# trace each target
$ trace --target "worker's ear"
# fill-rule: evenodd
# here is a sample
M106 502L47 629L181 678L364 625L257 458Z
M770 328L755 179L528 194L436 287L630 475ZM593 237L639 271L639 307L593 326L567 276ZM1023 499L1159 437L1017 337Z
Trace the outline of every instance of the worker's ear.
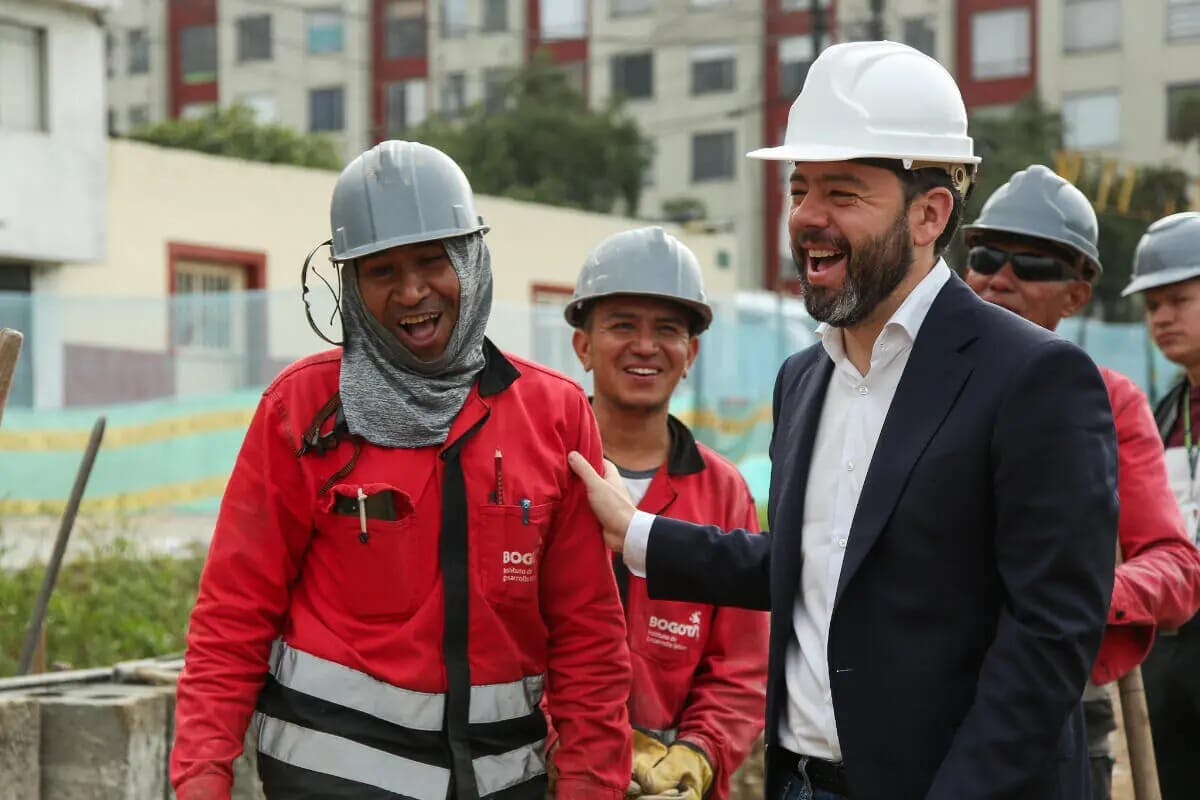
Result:
M592 368L592 361L590 349L590 338L584 329L576 329L573 333L572 342L573 348L585 372L590 372Z

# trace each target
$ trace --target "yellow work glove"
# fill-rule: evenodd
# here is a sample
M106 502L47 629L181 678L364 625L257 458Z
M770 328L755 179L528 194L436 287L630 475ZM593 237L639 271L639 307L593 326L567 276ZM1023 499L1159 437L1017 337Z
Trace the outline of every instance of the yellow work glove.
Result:
M639 771L635 765L635 778L643 790L642 800L650 800L654 797L661 796L683 800L703 800L713 782L713 769L707 758L698 748L682 743L678 743L671 746L661 760L646 769Z
M668 749L666 745L656 738L639 730L635 729L633 733L633 772L635 779L643 771L647 771L667 755Z

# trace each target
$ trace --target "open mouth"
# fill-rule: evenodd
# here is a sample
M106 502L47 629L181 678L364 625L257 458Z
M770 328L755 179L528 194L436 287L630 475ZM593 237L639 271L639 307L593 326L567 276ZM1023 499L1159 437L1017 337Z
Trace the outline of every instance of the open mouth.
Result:
M812 247L805 249L807 278L811 285L820 287L837 288L843 281L845 276L847 260L847 253L840 249Z
M652 378L661 374L662 370L657 368L649 367L633 366L635 367L627 367L623 370L626 374L641 378Z
M432 341L436 335L438 324L442 315L434 312L406 316L399 319L398 324L401 332L411 343L419 346Z

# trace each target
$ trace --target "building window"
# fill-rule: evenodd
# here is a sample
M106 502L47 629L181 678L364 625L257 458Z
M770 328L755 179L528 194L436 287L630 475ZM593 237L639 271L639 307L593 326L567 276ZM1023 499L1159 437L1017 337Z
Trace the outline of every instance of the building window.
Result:
M539 6L539 20L542 41L551 41L586 38L587 33L587 0L542 0Z
M731 91L735 88L736 76L736 51L733 45L697 45L690 50L691 76L691 94L695 95Z
M442 38L460 38L466 35L468 27L468 21L467 0L441 0L440 26Z
M389 83L386 89L387 135L391 138L397 138L410 128L418 125L425 120L427 113L426 81L421 79Z
M309 131L315 133L340 131L344 129L344 90L340 87L309 90Z
M799 95L814 57L812 36L807 35L784 37L779 43L780 96L790 100ZM829 39L826 35L822 40L822 49L829 45Z
M173 345L178 348L220 350L232 348L232 324L230 291L244 289L245 281L243 272L239 267L199 262L177 262L172 293L178 296L173 305L172 321L174 330Z
M610 11L610 15L614 17L633 16L648 13L652 10L653 6L651 0L611 0Z
M1122 5L1121 0L1065 0L1063 30L1063 44L1064 52L1072 53L1111 49L1119 47L1121 41Z
M236 22L237 36L237 58L239 62L248 62L272 59L272 42L271 37L272 23L270 14L257 15L240 17Z
M507 31L509 26L508 19L508 0L483 0L483 17L482 30L486 33Z
M1200 36L1200 0L1169 0L1169 5L1167 9L1167 34L1169 39L1191 38Z
M644 187L653 187L656 183L656 165L657 147L655 141L648 139L644 139L641 145L642 153L645 159L644 168L642 174L642 183Z
M730 131L712 133L694 134L692 138L692 182L698 182L733 179L734 175L734 133Z
M187 84L209 83L216 79L217 67L217 42L215 25L184 27L180 34L180 63L183 82Z
M646 53L615 55L611 59L612 94L623 96L630 99L645 99L653 96L653 53Z
M903 19L903 39L906 44L931 57L936 58L936 34L931 20L925 17Z
M276 97L270 92L254 92L239 96L239 102L253 112L255 121L261 124L271 124L276 122L278 118L277 114Z
M45 33L40 29L0 22L0 95L0 129L38 131L46 129Z
M1200 83L1167 86L1167 132L1169 140L1177 142L1187 141L1200 134Z
M132 75L148 73L150 65L150 59L148 31L144 28L140 28L128 31L127 36L128 60L128 72Z
M106 77L110 79L114 77L115 73L116 51L116 44L115 39L111 31L105 33L105 65Z
M1116 91L1104 91L1066 95L1063 100L1064 144L1069 149L1083 150L1104 148L1117 146L1120 141L1120 107L1119 96Z
M136 104L129 107L129 130L135 130L147 126L150 122L148 105L144 104Z
M465 93L465 73L449 73L444 77L440 90L439 109L442 115L449 118L459 117L466 108Z
M310 9L306 14L307 44L308 53L314 55L341 53L345 48L345 20L343 12L340 8Z
M426 53L426 20L423 0L392 0L387 7L386 26L386 55L388 59L407 58L423 58Z
M507 68L499 67L485 70L483 74L484 94L483 102L487 113L498 113L504 110L507 98L507 85L510 78L510 74Z
M997 79L1028 76L1031 68L1030 51L1030 13L1028 8L1019 8L975 13L972 19L972 77L977 80Z

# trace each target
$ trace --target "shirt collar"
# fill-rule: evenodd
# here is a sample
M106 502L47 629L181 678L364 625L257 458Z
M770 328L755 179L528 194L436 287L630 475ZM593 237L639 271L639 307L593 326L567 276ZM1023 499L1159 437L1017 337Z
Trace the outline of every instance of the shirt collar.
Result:
M909 294L885 325L883 332L893 331L903 336L907 344L913 343L936 297L951 277L951 272L944 259L939 259L937 263ZM841 363L846 357L843 340L842 329L822 322L816 330L829 357L836 363Z

